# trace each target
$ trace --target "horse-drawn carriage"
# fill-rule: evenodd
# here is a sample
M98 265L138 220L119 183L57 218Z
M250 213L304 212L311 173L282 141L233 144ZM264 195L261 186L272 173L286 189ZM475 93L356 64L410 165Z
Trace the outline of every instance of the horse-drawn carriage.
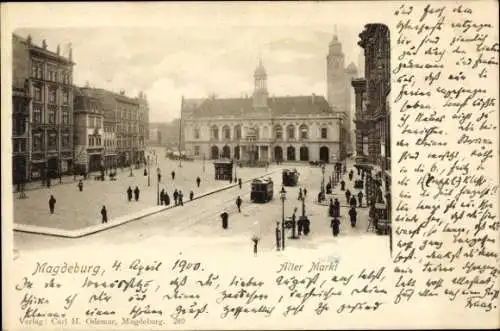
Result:
M283 186L296 186L298 182L299 174L297 170L295 169L290 170L288 169L283 169L282 174L282 182Z

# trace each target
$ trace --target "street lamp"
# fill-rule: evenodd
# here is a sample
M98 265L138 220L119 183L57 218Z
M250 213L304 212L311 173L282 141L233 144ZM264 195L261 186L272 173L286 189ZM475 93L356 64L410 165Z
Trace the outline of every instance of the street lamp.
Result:
M321 168L322 174L322 176L321 191L324 196L325 189L324 186L325 177L324 179L325 171L325 165L323 164Z
M203 159L202 170L204 174L205 171L205 152L203 155Z
M161 169L159 168L157 168L157 205L160 205L160 196L159 187L161 179ZM149 172L148 175L149 177Z
M284 209L284 205L286 198L286 192L283 186L280 192L280 198L282 202L282 243L282 250L286 249L285 248L285 222Z
M148 175L147 173L148 177L148 188L150 185L150 155L148 155L147 158L147 163Z

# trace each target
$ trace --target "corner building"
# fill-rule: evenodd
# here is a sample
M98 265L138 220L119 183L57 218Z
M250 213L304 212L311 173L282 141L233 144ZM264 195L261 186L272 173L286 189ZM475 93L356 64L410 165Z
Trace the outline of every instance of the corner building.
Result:
M254 97L222 99L213 97L205 99L182 99L182 112L185 147L188 153L198 158L216 159L222 157L252 162L279 161L301 161L320 160L331 162L340 157L341 145L340 134L343 116L338 112L334 112L324 97L315 95L283 97L270 97L267 88L267 73L261 61L254 73Z

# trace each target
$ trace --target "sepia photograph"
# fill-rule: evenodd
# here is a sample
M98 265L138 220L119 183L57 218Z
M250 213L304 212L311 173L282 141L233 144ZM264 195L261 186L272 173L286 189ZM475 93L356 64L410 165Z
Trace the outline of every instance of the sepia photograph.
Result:
M249 44L244 40L235 40L229 31L202 30L172 31L152 28L52 29L17 29L12 36L13 64L12 178L14 186L15 250L21 254L24 250L117 242L124 240L147 240L149 236L199 236L216 241L222 237L241 237L247 246L249 237L254 243L254 249L283 251L289 246L321 249L321 245L338 237L387 236L382 240L390 242L390 107L387 101L390 90L390 39L387 25L368 23L360 26L333 26L329 29L313 28L301 32L277 28L239 28L238 34L256 42Z

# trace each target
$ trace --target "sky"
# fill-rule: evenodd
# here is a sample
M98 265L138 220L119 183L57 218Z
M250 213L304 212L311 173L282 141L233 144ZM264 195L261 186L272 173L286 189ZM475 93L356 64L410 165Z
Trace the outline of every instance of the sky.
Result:
M345 56L346 67L351 61L358 65L361 49L357 44L359 35L364 25L340 26L314 26L258 27L252 26L163 28L153 27L130 27L19 29L14 32L24 37L31 36L34 43L40 45L45 38L49 50L55 51L59 43L63 55L67 54L67 44L72 43L74 66L74 84L82 86L88 82L91 86L118 92L123 89L128 96L137 96L141 90L145 93L150 104L150 122L167 122L180 116L181 98L202 98L214 94L219 97L239 97L253 94L253 74L260 57L268 73L268 90L270 96L303 95L316 94L326 96L326 58L328 47L336 28Z

